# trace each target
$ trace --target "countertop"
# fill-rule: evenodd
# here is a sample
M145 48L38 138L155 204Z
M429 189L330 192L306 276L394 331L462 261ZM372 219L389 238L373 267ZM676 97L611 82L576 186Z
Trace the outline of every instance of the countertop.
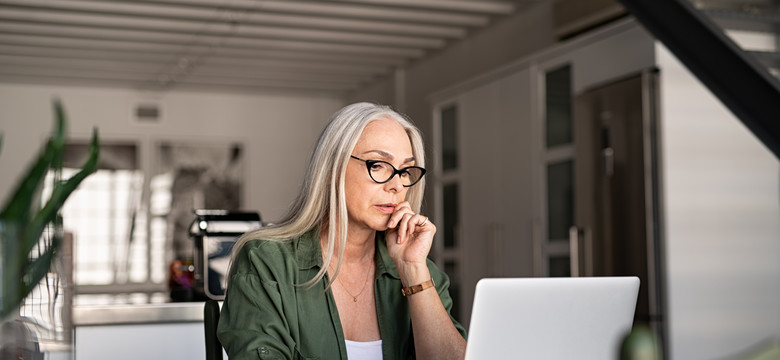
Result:
M132 324L168 323L203 322L204 301L198 302L179 302L157 303L127 304L89 304L73 305L73 322L75 326L86 326Z

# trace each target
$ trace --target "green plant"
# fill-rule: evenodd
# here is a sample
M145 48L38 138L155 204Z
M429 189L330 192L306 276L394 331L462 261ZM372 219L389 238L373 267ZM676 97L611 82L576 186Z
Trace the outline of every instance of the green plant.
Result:
M97 170L99 151L98 130L93 130L88 159L80 171L67 180L61 180L62 154L65 146L66 118L61 102L54 100L55 130L43 150L31 165L26 174L22 177L0 212L0 267L2 271L0 289L0 319L4 318L20 306L27 295L34 289L49 270L62 240L62 227L59 211L68 197L86 177ZM54 171L54 185L50 196L41 208L37 196L48 170ZM53 223L53 230L43 235L49 225Z

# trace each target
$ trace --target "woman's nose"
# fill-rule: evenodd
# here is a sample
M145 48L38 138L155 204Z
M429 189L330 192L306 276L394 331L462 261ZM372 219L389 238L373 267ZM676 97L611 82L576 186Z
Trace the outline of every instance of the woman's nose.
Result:
M400 174L394 174L392 178L388 181L385 184L386 190L388 191L392 191L397 192L404 188L403 187L403 186Z

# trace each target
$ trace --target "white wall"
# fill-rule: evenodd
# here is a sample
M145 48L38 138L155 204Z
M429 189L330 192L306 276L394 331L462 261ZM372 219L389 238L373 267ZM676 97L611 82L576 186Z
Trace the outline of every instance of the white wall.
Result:
M331 114L344 104L342 99L322 97L224 93L186 92L173 91L159 95L124 89L35 85L0 84L0 132L4 133L0 159L0 198L5 199L17 180L53 128L51 100L55 96L61 98L69 118L70 138L88 139L93 127L97 127L102 138L108 140L132 140L140 144L142 167L149 166L152 160L151 149L158 140L222 141L237 141L244 144L246 157L244 209L261 211L264 220L271 221L278 219L295 196L312 147L319 133ZM157 123L140 123L132 118L133 110L138 101L151 99L159 103L162 109L162 119Z
M660 44L657 48L657 60L661 76L662 166L665 208L670 353L673 359L695 360L721 358L741 352L768 338L780 339L780 180L780 162L728 110Z

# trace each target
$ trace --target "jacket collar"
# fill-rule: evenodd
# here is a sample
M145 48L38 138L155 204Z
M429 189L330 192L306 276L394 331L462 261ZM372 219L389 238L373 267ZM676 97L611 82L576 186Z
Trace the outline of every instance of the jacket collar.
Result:
M313 269L314 267L321 268L323 263L322 260L321 249L318 236L319 232L319 227L315 227L294 240L294 244L299 270Z

